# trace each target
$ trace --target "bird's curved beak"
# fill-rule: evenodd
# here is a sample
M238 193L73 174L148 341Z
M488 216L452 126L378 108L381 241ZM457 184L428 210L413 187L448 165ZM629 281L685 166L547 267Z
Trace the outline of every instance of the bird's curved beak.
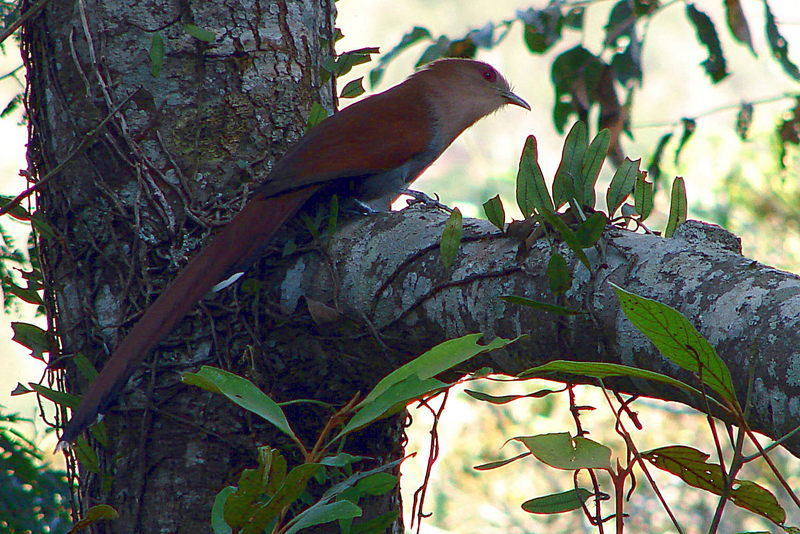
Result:
M509 90L500 89L498 91L508 104L516 105L524 108L529 111L531 110L530 105L523 99L514 93Z

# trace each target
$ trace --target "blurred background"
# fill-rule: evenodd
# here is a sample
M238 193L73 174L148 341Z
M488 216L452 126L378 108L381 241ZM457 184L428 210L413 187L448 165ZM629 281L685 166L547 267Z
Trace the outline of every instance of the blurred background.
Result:
M699 5L714 22L730 74L715 85L701 64L708 56L687 18L685 2L664 2L647 24L642 54L643 76L630 108L630 137L622 136L622 152L632 159L642 158L645 169L663 135L674 134L664 151L651 228L662 229L669 208L668 195L673 176L685 177L689 203L689 217L714 222L741 236L745 255L790 272L800 272L798 165L797 147L789 144L784 154L776 132L784 121L790 122L800 84L783 70L771 53L765 34L765 11L763 2L743 0L741 6L749 24L753 50L736 40L727 26L725 4L720 0ZM572 475L547 468L529 458L497 470L478 472L471 467L524 452L515 442L503 445L509 437L547 432L574 432L565 393L496 406L471 400L459 390L453 390L439 425L440 453L427 493L424 510L434 514L423 522L422 532L498 533L549 532L597 532L578 511L557 516L534 516L523 511L519 504L534 497L572 488ZM489 50L480 48L476 57L494 65L533 107L532 112L510 107L470 128L415 184L415 188L439 196L445 204L458 206L467 217L483 217L482 203L499 193L510 217L520 217L514 209L514 182L520 152L526 136L532 134L538 139L540 163L546 178L552 179L560 158L563 137L553 125L554 92L550 72L555 57L579 43L596 54L601 51L613 2L569 2L585 8L583 30L564 28L561 41L542 54L532 54L524 40L522 23L511 24L503 42ZM520 11L545 8L546 3L508 0L439 0L340 0L337 23L345 37L337 43L337 52L375 46L386 54L415 26L425 27L435 39L444 34L454 40L472 30L518 18ZM11 321L38 322L31 307L15 306L2 316L0 340L4 373L0 374L0 401L4 411L30 418L31 422L14 426L46 452L54 449L54 437L45 434L33 395L9 396L18 383L37 382L45 366L12 340ZM646 427L634 435L640 450L681 442L711 453L713 449L704 417L680 406L641 400L634 405ZM0 194L16 196L26 185L18 172L25 167L26 131L19 107L0 119ZM659 486L687 532L705 532L717 500L690 488L676 478L656 473ZM426 410L414 410L408 450L419 453L404 464L403 484L407 526L414 490L422 483L429 447L431 419ZM631 516L628 532L673 532L670 522L642 478L626 510ZM577 387L578 403L599 408L581 419L594 440L614 444L613 421L601 392L594 388ZM794 63L800 63L800 12L796 0L768 0ZM0 59L0 109L23 91L24 77L18 52L10 38ZM409 75L431 40L412 45L389 63L379 84L367 92L385 90ZM772 529L771 524L728 505L722 532ZM542 388L561 389L560 384L480 382L468 387L495 394L528 393ZM736 122L743 101L755 103L746 141L737 134ZM800 487L800 464L783 455L775 456L793 487ZM28 227L5 217L3 229L24 248ZM357 67L338 82L340 88L360 75L367 79L376 61ZM696 119L696 130L675 157L685 118ZM774 489L778 486L756 465L744 474ZM607 162L597 190L603 191L613 169ZM796 511L787 523L800 524ZM44 456L58 468L60 458ZM596 109L589 120L596 125Z

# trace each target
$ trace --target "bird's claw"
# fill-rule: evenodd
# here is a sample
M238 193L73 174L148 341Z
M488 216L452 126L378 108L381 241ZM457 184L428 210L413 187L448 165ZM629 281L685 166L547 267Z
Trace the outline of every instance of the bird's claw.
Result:
M419 204L437 209L440 209L448 213L452 213L453 209L446 205L440 202L438 194L434 194L436 198L432 198L423 192L407 189L402 191L402 193L413 198L407 200L407 206Z

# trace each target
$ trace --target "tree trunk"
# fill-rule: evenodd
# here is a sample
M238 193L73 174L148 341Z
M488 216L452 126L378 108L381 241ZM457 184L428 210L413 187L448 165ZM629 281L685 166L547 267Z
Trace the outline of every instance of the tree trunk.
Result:
M516 295L543 302L553 302L546 273L551 248L543 238L522 258L518 256L519 242L502 235L488 221L466 220L460 253L448 271L439 260L439 241L447 214L409 208L399 213L373 216L339 227L323 258L310 255L293 260L262 279L264 286L283 288L278 298L287 315L302 298L337 308L344 318L365 318L384 343L405 356L414 356L443 340L479 331L488 338L527 335L524 339L459 367L461 375L488 366L501 373L514 374L552 360L596 361L628 365L665 374L699 387L698 381L660 355L654 346L623 314L609 281L642 296L670 305L686 315L729 367L739 403L745 407L748 388L752 379L748 422L753 429L777 440L797 427L800 390L796 364L800 353L800 277L762 264L742 256L739 238L717 226L688 220L669 239L608 227L598 248L586 250L592 269L591 274L561 243L558 250L568 259L575 280L566 295L569 308L587 310L587 314L564 317L499 300L502 295ZM653 381L605 379L604 384L624 392L680 402L705 411L706 404L682 391ZM800 438L796 434L783 443L788 450L800 458ZM378 376L391 371L396 361L379 361ZM344 334L338 340L355 351L355 342ZM593 383L597 380L571 377L572 381Z
M273 163L303 131L313 101L331 109L335 100L335 81L322 80L323 64L332 57L334 1L184 2L129 2L117 0L79 0L50 3L23 28L23 54L29 78L26 102L30 125L29 157L33 179L41 181L36 204L53 235L40 234L41 257L51 329L60 348L68 391L84 391L87 379L77 372L72 357L81 353L99 369L114 346L212 230L238 211ZM255 465L258 444L290 449L284 438L219 397L180 384L177 373L207 363L246 373L259 353L274 359L275 373L258 381L265 389L279 390L284 397L315 396L336 403L350 399L352 388L329 379L325 354L302 354L302 362L274 355L285 341L267 335L274 318L259 308L259 296L232 294L199 307L152 356L148 365L135 376L106 420L108 439L93 442L99 462L80 464L80 507L110 503L121 518L94 528L106 532L209 532L210 507L217 492L236 480L241 469ZM402 421L395 418L367 434L351 452L377 458L376 463L401 456ZM308 409L292 415L298 434L312 440L323 417ZM397 493L364 504L367 517L399 508Z

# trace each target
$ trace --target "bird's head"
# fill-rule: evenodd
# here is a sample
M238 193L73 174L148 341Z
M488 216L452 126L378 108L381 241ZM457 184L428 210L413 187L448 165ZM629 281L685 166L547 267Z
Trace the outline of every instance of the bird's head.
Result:
M450 58L432 62L412 76L426 87L425 93L440 123L450 127L448 133L454 137L481 118L509 104L531 109L528 103L512 91L508 82L500 73L489 64L472 60Z

